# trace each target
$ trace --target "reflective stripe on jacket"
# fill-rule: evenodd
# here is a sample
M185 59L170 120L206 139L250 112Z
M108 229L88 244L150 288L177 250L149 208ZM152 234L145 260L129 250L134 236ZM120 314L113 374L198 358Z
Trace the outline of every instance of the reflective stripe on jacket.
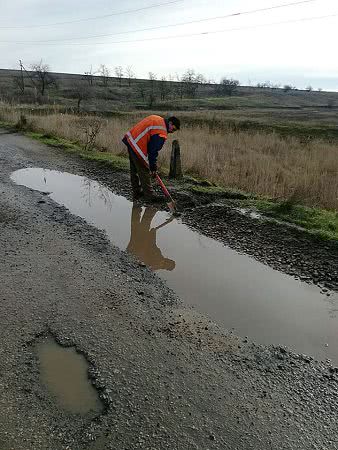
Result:
M127 132L126 137L129 144L136 154L145 164L148 168L149 163L148 158L148 144L152 136L156 134L166 140L168 136L166 124L165 119L156 115L152 115L145 118L135 125L131 130Z

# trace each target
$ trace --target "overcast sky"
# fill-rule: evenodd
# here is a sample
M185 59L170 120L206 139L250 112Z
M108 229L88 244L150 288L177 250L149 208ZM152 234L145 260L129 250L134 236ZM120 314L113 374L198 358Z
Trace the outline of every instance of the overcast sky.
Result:
M19 58L27 66L41 59L57 72L82 73L103 63L113 70L117 66L131 66L137 76L147 78L149 70L158 76L181 73L191 68L218 82L222 76L234 77L244 84L270 81L283 84L289 83L301 88L310 85L328 90L338 90L338 60L337 55L338 29L338 0L317 0L293 6L176 26L165 27L173 24L189 22L296 2L296 0L180 0L174 3L174 0L62 0L54 2L43 0L2 0L0 23L0 68L17 68ZM315 18L335 14L336 16L316 20L300 21L309 18ZM146 31L134 31L142 29L162 26L165 28ZM111 16L83 21L79 20L105 15ZM112 35L106 37L88 38L94 35ZM55 23L77 21L73 23L55 25ZM74 39L64 42L59 40Z

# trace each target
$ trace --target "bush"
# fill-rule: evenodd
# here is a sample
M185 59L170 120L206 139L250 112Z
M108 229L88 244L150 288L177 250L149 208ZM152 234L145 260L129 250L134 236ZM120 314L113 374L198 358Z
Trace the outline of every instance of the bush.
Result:
M22 112L18 121L15 125L15 128L19 130L26 130L28 127L28 122L26 117Z

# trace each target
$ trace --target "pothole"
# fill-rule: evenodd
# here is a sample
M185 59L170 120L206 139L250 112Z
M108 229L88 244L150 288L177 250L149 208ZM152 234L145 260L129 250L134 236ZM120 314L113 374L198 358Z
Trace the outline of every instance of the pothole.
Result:
M56 342L52 337L46 337L37 344L36 348L39 360L40 368L40 381L48 390L53 398L59 405L63 409L69 412L84 415L90 412L101 413L104 408L96 390L88 378L88 364L84 356L78 353L74 347L63 347Z
M67 173L38 168L29 168L14 172L10 177L14 182L46 194L54 201L99 230L104 231L113 244L131 253L140 261L157 273L181 299L229 330L234 329L237 335L246 336L260 344L287 346L299 353L304 353L319 359L329 358L338 365L337 331L338 327L337 305L338 295L332 292L321 293L320 288L296 280L226 246L214 239L194 231L181 221L173 218L165 212L149 207L144 207L110 191L107 187L91 179ZM280 254L280 262L286 257ZM248 229L248 235L253 231Z

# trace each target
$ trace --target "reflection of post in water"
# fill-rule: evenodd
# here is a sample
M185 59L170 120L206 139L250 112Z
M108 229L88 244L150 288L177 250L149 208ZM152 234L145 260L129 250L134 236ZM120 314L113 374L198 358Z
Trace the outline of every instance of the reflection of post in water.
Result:
M169 224L173 219L172 217L157 227L151 229L151 223L157 211L156 208L146 207L142 217L142 207L138 205L134 204L132 209L131 220L131 232L130 241L127 248L127 251L133 254L141 261L154 270L158 270L162 269L170 271L174 270L175 266L175 261L164 257L157 245L156 240L156 234L157 230Z

